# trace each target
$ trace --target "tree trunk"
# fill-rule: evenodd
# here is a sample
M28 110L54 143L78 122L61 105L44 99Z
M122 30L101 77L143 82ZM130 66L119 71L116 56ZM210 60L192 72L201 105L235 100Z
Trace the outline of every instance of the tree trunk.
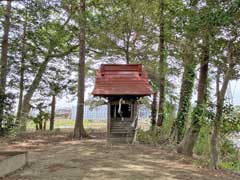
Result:
M47 65L50 60L50 58L46 57L44 61L39 68L37 73L33 81L28 90L23 99L22 114L20 130L23 131L27 130L26 129L27 116L28 116L30 109L30 101L35 91L38 87L41 80L44 72L45 72Z
M193 57L194 56L189 56L191 57L184 66L184 72L183 74L181 88L180 93L180 97L177 115L176 119L173 126L173 139L176 140L177 144L179 144L183 137L186 123L188 118L190 105L191 105L191 101L194 85L195 73L196 63L191 63L194 62Z
M165 94L165 80L166 70L165 55L165 50L164 43L165 39L164 34L164 0L160 0L160 22L159 27L160 31L159 40L159 52L160 56L159 65L159 79L160 83L159 88L160 95L159 96L159 103L158 118L157 125L161 127L164 120L164 112Z
M3 37L1 47L2 47L0 63L0 135L2 131L2 130L3 112L4 114L5 92L6 84L7 72L8 61L7 59L9 41L8 43L9 36L10 26L11 5L11 1L7 1L7 5L5 15L5 20L3 26Z
M154 92L153 95L153 99L151 107L151 123L152 127L155 127L156 126L156 122L157 108L157 92Z
M42 119L39 123L39 130L41 130L42 132L43 126L43 122Z
M56 99L56 96L54 95L52 95L51 110L50 125L50 130L53 130L54 128L55 114Z
M229 48L228 56L228 60L229 66L224 78L222 86L220 91L217 92L217 105L216 114L215 118L213 122L213 130L211 140L211 167L214 171L215 170L219 167L217 167L218 159L218 153L217 146L219 133L220 127L220 122L222 117L224 101L225 96L229 82L231 78L232 72L235 65L235 63L233 60L231 49ZM217 79L217 89L219 89L219 76Z
M126 47L126 53L125 51L126 57L126 64L130 64L130 57L129 53L130 39L130 33L127 33Z
M217 149L217 139L219 127L218 126L218 122L217 124L215 119L213 122L213 131L210 143L211 147L211 167L213 170L217 169L218 152ZM218 67L216 77L216 91L217 103L219 99L220 85L220 67ZM217 117L215 118L220 120L220 117ZM218 114L215 115L218 116Z
M27 116L28 116L30 109L30 101L34 93L38 87L42 79L42 77L46 69L48 64L52 58L61 58L67 55L73 51L77 47L75 44L74 46L70 46L66 51L58 53L59 54L52 54L52 52L50 51L45 54L44 60L40 66L36 75L33 81L23 99L22 112L21 117L22 115L20 130L25 131L26 129Z
M78 95L77 109L76 120L75 122L74 133L73 137L77 139L80 139L86 136L86 132L85 132L83 124L84 112L84 102L85 82L85 27L86 23L85 10L85 0L80 0L80 19L79 26L80 24L79 40L80 46L79 51L79 55L78 74L78 92L77 97Z
M204 106L206 103L208 78L209 60L209 39L208 34L204 40L204 44L202 54L202 59L200 65L200 71L198 87L198 91L197 104L193 111L192 116L191 124L181 143L177 149L178 153L183 154L188 156L192 156L193 152L193 149L198 137L200 131L201 125L200 126L201 119L203 116L204 110Z
M46 125L47 121L45 120L44 119L43 126L43 130L46 131Z
M27 21L27 15L26 15L23 29L22 46L21 52L22 50L21 59L20 75L19 90L19 97L18 108L17 112L16 121L17 125L20 125L21 118L22 112L23 97L24 85L24 75L25 65L26 51L26 47L25 49L26 43L26 37Z

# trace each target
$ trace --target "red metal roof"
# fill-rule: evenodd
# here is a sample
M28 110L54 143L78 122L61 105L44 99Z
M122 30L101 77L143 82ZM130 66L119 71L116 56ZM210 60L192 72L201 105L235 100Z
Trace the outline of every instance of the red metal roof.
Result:
M96 76L96 80L94 89L92 93L95 96L100 96L121 95L129 95L144 96L151 95L152 91L149 85L147 74L145 70L143 69L143 65L139 64L120 65L118 64L102 64L100 69L97 71Z

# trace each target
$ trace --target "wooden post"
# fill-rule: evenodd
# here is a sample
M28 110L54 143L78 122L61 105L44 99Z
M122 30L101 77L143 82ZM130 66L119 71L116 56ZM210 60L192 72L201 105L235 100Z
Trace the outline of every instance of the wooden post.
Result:
M130 117L133 122L134 120L134 112L135 114L134 107L134 102L132 102L131 105L131 117Z
M137 132L138 120L138 116L137 112L138 114L137 107L138 109L137 104L138 106L137 101L135 101L134 104L134 111L133 109L134 116L133 117L134 125L133 129L134 127L134 135L132 140L132 144L135 144L137 141Z
M112 101L108 100L108 104L107 113L108 111L107 116L107 141L110 142L110 135L111 121L111 102Z
M134 103L134 119L139 118L136 116L138 116L137 112L138 114L138 110L136 109L138 109L137 105L138 105L136 101ZM136 120L135 127L133 128L136 128L138 120Z

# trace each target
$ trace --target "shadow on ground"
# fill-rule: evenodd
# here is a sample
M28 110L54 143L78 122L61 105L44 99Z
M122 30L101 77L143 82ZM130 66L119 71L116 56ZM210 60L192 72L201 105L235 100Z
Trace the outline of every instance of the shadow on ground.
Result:
M23 134L16 139L1 142L0 150L12 150L28 150L30 155L30 160L29 165L22 170L16 172L4 179L9 180L38 180L42 179L47 180L128 180L148 180L211 180L230 180L239 179L239 177L221 171L219 172L212 172L206 169L197 167L188 163L183 163L182 158L174 153L155 147L144 145L128 145L124 144L118 145L109 145L105 140L105 133L97 132L93 135L94 139L88 139L77 141L72 140L71 135L67 132L61 133L63 132L53 133L46 132L44 133L31 133Z

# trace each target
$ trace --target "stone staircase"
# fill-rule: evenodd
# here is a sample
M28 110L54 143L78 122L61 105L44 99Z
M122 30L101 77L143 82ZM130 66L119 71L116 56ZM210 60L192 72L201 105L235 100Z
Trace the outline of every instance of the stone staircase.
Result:
M134 126L133 128L132 125L132 121L124 121L118 120L120 121L112 121L110 129L110 136L109 138L111 142L116 143L131 143L134 136L135 130Z

